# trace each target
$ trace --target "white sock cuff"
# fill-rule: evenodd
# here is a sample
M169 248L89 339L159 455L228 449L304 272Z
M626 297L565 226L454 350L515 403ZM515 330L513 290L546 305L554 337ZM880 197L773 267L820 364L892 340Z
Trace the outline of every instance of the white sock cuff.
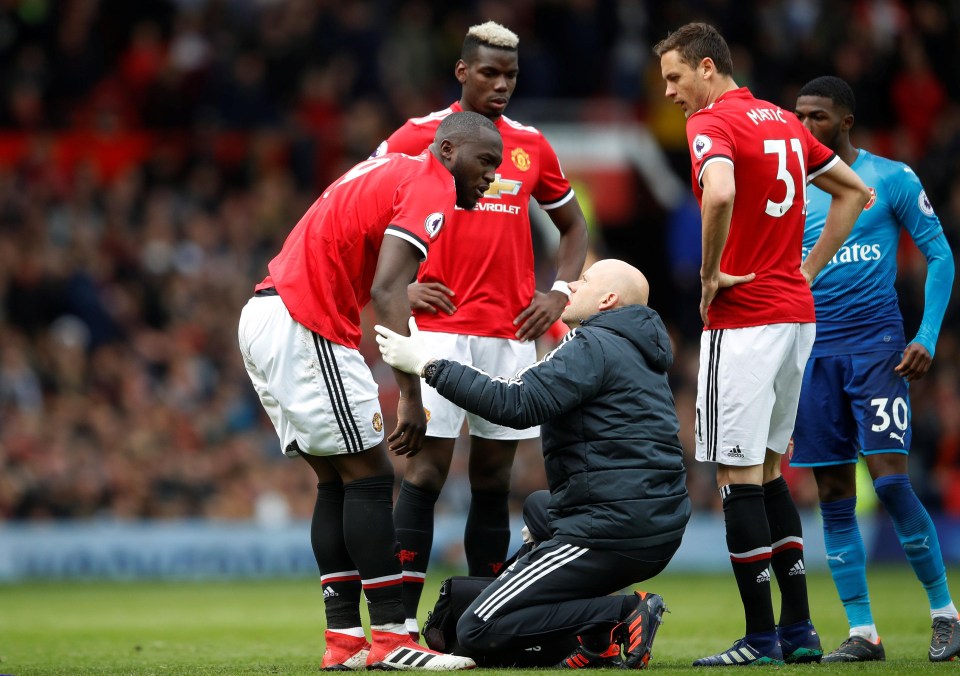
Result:
M946 617L952 619L958 619L958 612L956 607L952 602L949 605L941 608L931 608L930 615L931 613L931 618L942 617Z
M877 631L876 624L870 625L863 625L850 628L849 637L859 636L875 643L880 639Z
M362 627L353 627L351 628L347 628L327 629L328 632L342 634L358 638L365 638L365 634Z

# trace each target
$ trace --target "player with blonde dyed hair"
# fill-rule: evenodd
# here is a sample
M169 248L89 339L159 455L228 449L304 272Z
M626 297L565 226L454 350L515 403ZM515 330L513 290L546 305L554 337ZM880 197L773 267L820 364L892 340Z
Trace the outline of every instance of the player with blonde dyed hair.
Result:
M534 341L560 317L571 293L567 283L580 277L586 255L587 225L577 199L561 169L557 155L540 131L504 116L518 78L518 35L492 20L468 29L454 73L462 88L460 100L441 111L409 120L382 143L375 153L396 152L419 154L429 143L438 125L453 113L465 110L482 114L495 124L504 141L503 163L497 168L495 181L473 211L458 210L451 216L450 238L436 246L407 292L415 317L434 353L478 368L494 376L508 377L537 360ZM510 539L508 498L512 465L519 440L538 437L539 428L511 429L485 420L448 401L429 388L422 388L429 421L422 452L408 459L394 514L404 573L404 601L411 634L418 634L417 611L432 547L435 505L451 466L455 442L466 420L470 436L469 476L472 497L463 540L470 576L497 576L506 557ZM531 197L548 213L560 233L555 284L547 291L537 291L529 211Z
M500 49L517 50L519 41L517 34L500 24L493 21L488 22L470 27L465 38L461 55L461 59L468 55L467 50L473 50L483 44Z

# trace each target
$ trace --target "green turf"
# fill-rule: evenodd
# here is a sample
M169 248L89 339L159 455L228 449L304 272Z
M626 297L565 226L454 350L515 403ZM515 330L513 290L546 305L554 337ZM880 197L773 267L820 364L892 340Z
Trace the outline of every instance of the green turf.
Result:
M0 586L0 674L30 675L235 675L254 674L315 675L322 652L322 596L317 579L276 581L175 583L36 583ZM694 658L724 649L743 632L742 614L732 575L702 576L666 572L646 587L663 595L671 611L657 636L650 670L664 674L704 672L688 667ZM957 664L933 665L925 659L930 632L925 595L908 568L871 570L870 579L875 615L886 646L888 661L880 665L810 665L779 668L778 673L845 674L864 671L892 673L932 673L959 668ZM844 615L828 576L820 574L809 577L813 617L827 648L835 647L846 634ZM441 573L429 576L424 598L435 599ZM512 673L508 670L480 670L474 673ZM951 580L960 579L960 570L950 570ZM537 673L564 673L545 669Z

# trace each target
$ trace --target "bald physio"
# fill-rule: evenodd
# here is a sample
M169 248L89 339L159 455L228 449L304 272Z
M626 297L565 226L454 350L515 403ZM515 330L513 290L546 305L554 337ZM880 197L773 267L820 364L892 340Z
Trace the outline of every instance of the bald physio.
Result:
M629 305L647 305L649 294L649 283L641 271L619 259L603 259L595 263L582 274L579 280L569 283L571 293L570 301L560 318L570 326L579 324L591 316L599 312Z
M690 513L676 411L667 373L674 361L669 336L660 316L648 306L649 282L638 269L620 260L602 259L569 284L570 299L560 318L572 328L555 350L509 377L494 377L472 365L436 357L432 346L421 341L413 318L409 337L377 325L377 340L386 363L403 372L418 375L443 398L482 418L517 430L540 424L546 476L550 490L549 529L553 537L519 558L464 611L457 624L459 651L484 666L515 665L535 651L539 665L563 668L646 667L665 605L660 595L646 591L624 594L619 591L660 574L678 548Z

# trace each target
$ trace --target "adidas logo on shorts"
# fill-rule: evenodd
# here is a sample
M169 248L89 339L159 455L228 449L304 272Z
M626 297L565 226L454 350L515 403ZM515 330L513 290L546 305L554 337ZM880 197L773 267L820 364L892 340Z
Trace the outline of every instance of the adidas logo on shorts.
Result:
M805 568L802 561L798 560L790 569L788 575L790 576L801 575L805 575Z
M756 581L758 583L769 583L771 579L770 576L769 569L765 569L757 576Z
M722 452L729 458L742 459L745 457L739 445L737 445L732 448L728 449Z

